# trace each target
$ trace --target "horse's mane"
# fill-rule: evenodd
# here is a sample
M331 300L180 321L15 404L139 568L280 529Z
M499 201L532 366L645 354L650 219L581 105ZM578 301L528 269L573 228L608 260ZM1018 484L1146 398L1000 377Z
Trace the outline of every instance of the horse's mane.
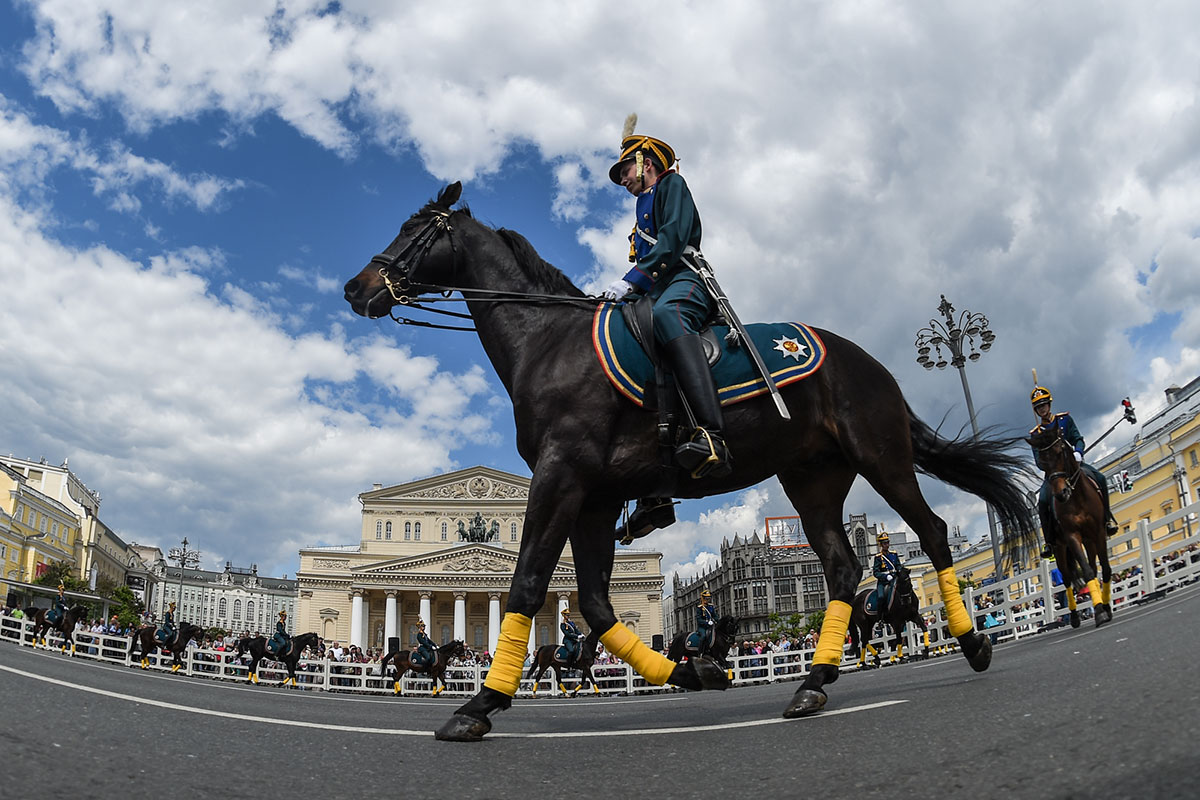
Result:
M583 297L584 293L569 280L559 269L542 259L530 243L519 232L501 228L495 231L508 246L526 275L533 279L539 289L546 293Z

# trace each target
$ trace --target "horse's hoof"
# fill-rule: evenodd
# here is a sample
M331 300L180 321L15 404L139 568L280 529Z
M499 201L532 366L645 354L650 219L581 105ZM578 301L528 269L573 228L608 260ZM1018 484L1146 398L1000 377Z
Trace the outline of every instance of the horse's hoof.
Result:
M982 672L987 670L991 663L993 647L990 638L986 636L980 636L980 647L974 654L967 657L968 662L974 671L978 672Z
M479 742L490 731L492 726L489 720L485 718L481 720L462 714L456 714L435 733L435 739L442 741Z
M797 718L812 715L822 710L827 702L827 696L822 690L801 688L794 695L791 702L783 713L783 718Z
M1079 628L1081 624L1081 619L1079 613L1076 611L1070 611L1070 624L1072 628Z
M1112 620L1112 613L1110 607L1106 604L1100 604L1096 606L1094 617L1096 627L1099 627Z

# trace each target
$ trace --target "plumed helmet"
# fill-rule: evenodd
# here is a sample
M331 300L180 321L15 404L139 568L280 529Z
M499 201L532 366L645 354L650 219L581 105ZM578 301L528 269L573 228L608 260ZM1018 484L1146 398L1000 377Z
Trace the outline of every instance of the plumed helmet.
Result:
M712 596L710 590L706 589L702 591L701 598L704 599L711 599Z
M65 591L66 588L64 583L62 582L61 581L57 588L60 593Z
M171 601L169 605L170 610L175 610L177 606L177 604L175 601Z
M877 542L881 544L890 542L889 534L885 532L880 532L877 537Z
M560 612L563 617L568 617L570 616L570 612L569 608L565 608Z
M637 121L637 114L630 114L625 121L618 158L610 168L609 175L613 183L620 184L620 175L623 165L630 160L652 157L656 162L661 172L672 167L677 160L674 149L662 140L653 137L633 134Z
M286 610L280 610L279 615L280 619L286 619L287 615L287 614Z
M1037 373L1035 368L1032 372L1034 387L1031 393L1030 398L1031 405L1035 407L1044 402L1050 402L1054 399L1049 389L1038 384Z
M426 623L422 620L420 620L417 624L418 629L422 629L426 628Z

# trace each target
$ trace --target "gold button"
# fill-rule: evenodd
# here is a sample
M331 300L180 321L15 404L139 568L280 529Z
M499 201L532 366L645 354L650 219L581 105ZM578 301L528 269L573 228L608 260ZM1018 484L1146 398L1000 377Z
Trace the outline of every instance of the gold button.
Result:
M648 219L649 214L644 214L643 217L644 219Z
M652 274L652 278L657 278L659 273L657 272L653 272Z

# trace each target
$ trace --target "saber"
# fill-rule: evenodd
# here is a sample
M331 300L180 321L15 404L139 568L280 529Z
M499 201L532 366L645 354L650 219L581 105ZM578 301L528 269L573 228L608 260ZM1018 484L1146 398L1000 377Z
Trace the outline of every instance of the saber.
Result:
M717 281L711 267L700 252L689 246L682 259L684 263L695 271L703 280L719 310L730 324L730 331L725 338L731 347L743 346L757 370L763 379L781 417L786 421L791 421L791 415L781 394L769 370L749 335Z

